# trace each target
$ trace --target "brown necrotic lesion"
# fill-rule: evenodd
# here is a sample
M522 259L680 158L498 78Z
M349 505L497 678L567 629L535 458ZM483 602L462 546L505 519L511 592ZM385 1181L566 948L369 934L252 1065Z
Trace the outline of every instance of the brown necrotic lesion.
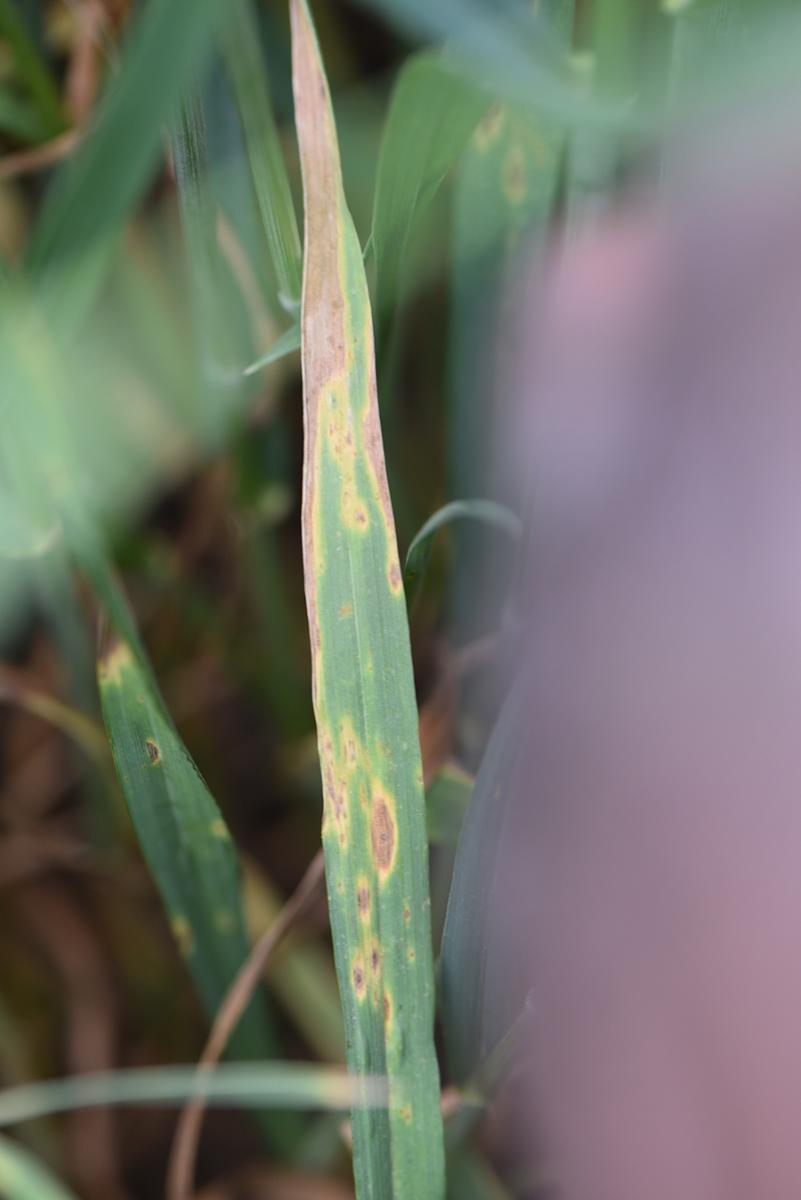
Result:
M391 871L394 859L396 844L396 827L391 805L387 797L379 794L375 796L372 808L370 830L372 854L377 869L382 876L386 876Z

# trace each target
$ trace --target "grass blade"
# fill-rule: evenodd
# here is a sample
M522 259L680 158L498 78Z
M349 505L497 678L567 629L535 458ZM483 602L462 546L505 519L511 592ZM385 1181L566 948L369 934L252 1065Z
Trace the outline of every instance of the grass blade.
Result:
M300 325L293 325L278 337L267 351L244 369L243 376L248 377L256 374L267 366L287 356L300 348Z
M29 265L39 274L56 263L76 263L90 245L115 233L144 188L160 152L163 125L170 121L190 79L197 73L210 46L211 36L222 9L216 0L149 0L131 33L122 68L109 87L93 131L60 172L45 205L29 249Z
M0 1194L7 1200L75 1200L73 1193L69 1191L52 1176L40 1162L21 1147L3 1136L0 1140Z
M18 140L26 142L38 142L46 139L50 131L50 127L43 119L37 108L26 98L17 96L14 92L5 87L0 87L0 130Z
M146 859L162 896L178 947L193 977L207 1012L211 1018L249 952L242 907L237 856L224 820L154 691L150 679L126 643L118 640L100 661L98 671L101 705L121 786ZM264 996L256 995L244 1015L231 1041L232 1055L242 1058L269 1057L275 1050L275 1041L270 1035Z
M371 1078L355 1080L337 1068L323 1068L292 1062L220 1065L209 1074L200 1074L195 1066L161 1067L88 1074L20 1086L0 1091L0 1128L46 1115L100 1105L179 1105L201 1094L215 1106L298 1109L314 1108L341 1111L360 1104L380 1106L386 1102L386 1087L381 1079Z
M294 88L305 206L304 276L301 323L305 430L303 516L304 571L312 648L315 711L324 788L323 841L334 948L346 1026L349 1066L354 1070L388 1075L389 1111L354 1113L354 1170L359 1197L393 1196L398 1200L434 1200L445 1193L438 1069L433 1044L433 977L424 803L408 626L378 418L372 325L360 246L344 196L335 128L328 89L306 0L291 4Z
M30 97L37 109L44 126L45 135L58 133L65 125L61 101L55 81L15 6L14 0L0 0L0 36L8 45L19 75L26 85Z
M511 1023L507 1013L497 1015L498 1000L488 965L490 954L486 926L486 918L496 865L496 857L521 731L521 700L518 688L513 688L506 700L487 747L475 784L457 847L440 956L440 977L448 1063L457 1081L464 1083Z
M273 263L281 301L288 311L296 311L299 305L302 269L301 243L291 190L272 109L256 20L249 0L232 0L223 29L223 51L226 68L230 76L240 114L255 193Z
M458 520L471 520L489 524L499 529L515 540L519 539L522 533L522 524L518 516L506 507L494 501L482 499L452 501L435 512L422 526L408 547L404 568L404 574L407 590L411 598L413 589L419 585L428 563L433 537L438 530Z
M489 95L439 54L424 52L407 61L400 73L394 89L381 143L374 200L371 240L377 271L376 306L379 321L383 323L396 302L401 266L407 253L407 243L415 221L428 205L448 172L464 149L471 134L490 105Z

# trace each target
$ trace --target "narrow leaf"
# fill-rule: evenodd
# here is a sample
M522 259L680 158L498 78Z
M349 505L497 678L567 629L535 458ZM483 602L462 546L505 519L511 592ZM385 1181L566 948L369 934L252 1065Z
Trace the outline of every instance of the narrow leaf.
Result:
M78 1075L74 1077L24 1085L0 1091L0 1127L16 1124L50 1114L101 1105L176 1105L200 1095L206 1097L210 1105L244 1107L308 1108L342 1110L359 1105L382 1105L386 1103L386 1090L382 1080L374 1078L351 1079L341 1070L288 1062L219 1065L211 1074L193 1066L163 1067Z
M98 677L102 709L121 786L144 854L163 899L177 945L191 972L209 1017L215 1013L227 989L249 952L241 900L237 856L222 815L154 692L150 677L126 643L118 640L99 662ZM234 1057L250 1058L271 1056L276 1046L268 1028L264 997L257 994L243 1017L231 1043Z
M26 85L31 99L35 103L46 131L54 134L64 127L64 116L57 86L47 64L42 57L18 10L18 0L0 0L0 37L7 43L13 57L17 72Z
M149 0L132 29L120 72L109 86L93 130L60 172L49 195L29 249L29 263L37 273L58 264L74 263L91 245L117 232L131 206L137 201L156 162L160 150L163 125L170 120L189 80L196 74L210 46L211 35L222 10L216 0Z
M281 300L287 310L295 311L299 305L302 269L300 238L291 190L270 100L265 64L261 53L257 26L250 0L232 0L223 27L223 51L240 114L255 193L273 263Z
M425 571L430 554L432 539L438 530L456 521L463 520L477 521L493 526L515 540L521 538L522 524L518 516L506 507L494 501L482 499L461 501L452 501L435 512L423 525L413 539L407 551L404 572L407 588L417 584Z
M413 225L431 201L438 187L465 147L472 132L489 107L490 95L440 54L424 52L408 60L403 66L394 89L381 143L374 200L371 242L377 265L376 303L379 320L383 320L396 301L399 277Z
M406 610L378 418L372 324L360 245L345 199L330 97L306 0L292 0L293 81L304 190L305 236L301 327L305 430L303 514L304 571L312 650L314 702L324 789L323 840L335 957L345 1016L349 1066L354 1070L388 1075L389 1111L353 1113L354 1168L358 1197L437 1200L444 1195L443 1146L437 1063L433 1043L433 976L423 784Z
M40 1162L21 1147L3 1136L0 1140L0 1195L6 1200L75 1200L74 1195L58 1182Z
M514 687L507 698L485 752L459 838L441 947L440 976L448 1063L457 1081L464 1082L512 1023L506 1013L498 1014L501 990L488 967L491 955L486 918L496 870L498 849L520 736L521 700L518 687Z
M268 351L244 369L243 375L248 377L257 373L267 366L292 353L300 348L300 324L292 326L277 338Z

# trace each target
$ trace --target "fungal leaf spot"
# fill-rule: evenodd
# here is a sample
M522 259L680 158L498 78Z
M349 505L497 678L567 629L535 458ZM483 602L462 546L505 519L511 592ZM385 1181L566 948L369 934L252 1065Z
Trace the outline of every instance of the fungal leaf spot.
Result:
M359 742L352 723L346 716L341 722L340 727L341 736L340 738L342 759L348 772L353 772L358 767L361 755Z
M155 766L161 762L161 751L159 746L155 740L151 738L145 738L145 745L150 763Z
M98 662L98 674L101 682L120 685L123 672L133 664L133 656L129 646L123 642L114 643L106 654Z
M351 973L353 985L357 1000L361 1003L365 1000L367 993L366 977L363 960L361 954L357 953L353 960Z
M475 141L479 150L486 151L497 138L503 125L505 113L501 105L495 103L478 125L475 131Z
M170 924L171 930L178 945L179 951L184 958L188 957L192 954L194 947L194 940L191 928L186 918L180 914L175 914L171 917Z
M394 596L401 595L403 591L402 582L402 578L398 561L394 557L390 563L388 569L388 579L390 590Z
M369 882L365 876L360 876L357 880L357 904L359 916L362 922L368 922L370 918L370 891Z
M370 831L372 854L379 876L383 883L390 874L393 868L397 845L397 836L393 802L388 796L380 793L374 795L371 814Z

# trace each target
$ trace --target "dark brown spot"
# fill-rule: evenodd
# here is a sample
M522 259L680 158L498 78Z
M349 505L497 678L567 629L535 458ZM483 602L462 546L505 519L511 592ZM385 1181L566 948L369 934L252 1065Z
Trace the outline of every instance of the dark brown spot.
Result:
M373 945L371 952L371 965L373 972L377 972L380 964L380 955L377 947Z
M369 886L364 882L357 888L357 900L359 912L362 916L366 916L369 912L370 902Z
M157 743L151 739L145 739L145 745L151 764L156 764L160 762L161 758L161 752Z
M358 963L353 966L352 977L355 990L358 996L362 996L365 991L365 979L363 967Z
M374 801L371 822L371 841L374 858L379 870L383 872L388 872L392 864L395 845L395 825L388 805L384 797L379 797Z
M390 1025L392 1014L392 1007L390 998L388 993L385 992L383 998L383 1013L385 1025Z
M400 571L397 562L393 561L389 569L389 581L391 589L395 592L399 590L401 583Z

